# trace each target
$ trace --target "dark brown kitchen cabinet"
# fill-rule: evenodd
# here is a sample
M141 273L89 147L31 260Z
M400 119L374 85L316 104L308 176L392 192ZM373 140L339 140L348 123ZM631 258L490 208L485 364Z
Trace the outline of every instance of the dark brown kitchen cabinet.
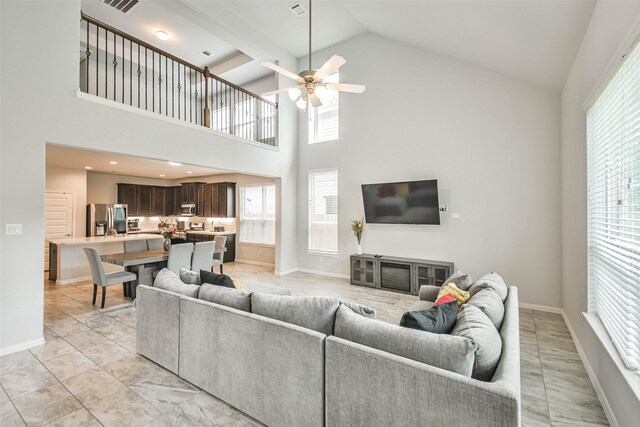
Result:
M117 202L120 204L128 204L128 209L127 216L139 216L138 201L138 186L131 184L117 184Z
M206 183L200 182L193 182L189 183L182 183L182 198L181 203L198 203L198 188L202 186L206 185Z
M196 187L196 215L200 217L207 216L208 216L205 212L205 205L204 201L205 197L205 193L206 185L201 185Z
M227 238L225 246L226 250L223 257L224 263L233 262L235 261L236 253L236 234L228 234L224 236L228 237ZM187 233L187 237L186 241L189 243L193 243L205 241L215 241L215 236L213 235L197 233Z
M152 216L154 212L153 211L153 187L144 185L140 185L142 186L138 186L138 216Z
M172 187L165 187L165 208L164 215L169 216L179 215L182 201L182 190L181 186L176 186Z
M203 216L208 217L213 217L217 215L217 209L214 214L213 207L213 201L215 200L217 201L218 188L218 184L207 184L204 188L204 196L200 204L203 206Z
M236 183L218 183L218 200L217 213L216 217L229 218L235 217L235 197Z
M156 216L160 216L165 215L166 207L166 196L167 188L163 187L155 186L152 189L152 204L151 215Z

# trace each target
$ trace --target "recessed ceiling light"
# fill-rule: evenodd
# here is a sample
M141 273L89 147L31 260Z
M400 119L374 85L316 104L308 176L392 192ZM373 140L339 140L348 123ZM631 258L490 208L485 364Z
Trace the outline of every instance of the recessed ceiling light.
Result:
M194 172L190 171L185 172L188 174L192 174Z
M162 177L165 177L165 174L161 174L158 176Z
M165 41L169 39L170 37L168 33L162 30L157 30L155 33L158 38L163 41Z
M116 161L110 161L109 163L113 165L117 165L119 163Z
M90 166L85 166L84 168L87 170L91 170L93 168Z
M183 165L181 163L169 161L169 163L168 161L169 165L174 166L179 166Z

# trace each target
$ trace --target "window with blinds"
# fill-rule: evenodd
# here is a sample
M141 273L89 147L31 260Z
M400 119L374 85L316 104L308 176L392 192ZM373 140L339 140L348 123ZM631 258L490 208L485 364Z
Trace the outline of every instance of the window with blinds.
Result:
M339 92L334 90L328 90L327 95L322 98L323 105L317 108L309 107L308 111L309 125L309 135L308 140L310 144L315 143L331 141L339 139ZM324 79L324 82L339 83L339 73L334 73Z
M602 93L587 111L587 168L588 190L588 257L589 311L597 313L627 367L636 370L640 368L640 50L637 44L625 58L621 66Z
M334 254L338 254L338 170L325 170L321 171L310 171L308 177L309 193L308 234L308 250L311 252Z
M276 197L274 184L242 186L240 186L240 234L239 238L242 243L264 244L275 245L275 213Z

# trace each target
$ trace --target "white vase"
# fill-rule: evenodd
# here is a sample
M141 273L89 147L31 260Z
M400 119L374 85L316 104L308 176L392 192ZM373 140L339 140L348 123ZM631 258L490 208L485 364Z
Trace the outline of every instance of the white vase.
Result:
M357 255L362 255L362 248L360 244L358 244L357 249Z

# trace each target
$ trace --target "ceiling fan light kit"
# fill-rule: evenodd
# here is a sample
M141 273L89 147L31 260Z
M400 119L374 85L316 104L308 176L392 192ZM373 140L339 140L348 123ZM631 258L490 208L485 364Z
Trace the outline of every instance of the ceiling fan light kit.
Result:
M306 109L309 102L314 109L323 105L323 101L329 95L329 91L337 91L353 93L362 93L365 89L364 85L332 83L324 82L324 79L337 71L347 61L342 57L334 54L324 65L317 70L312 70L312 46L311 41L312 15L311 0L309 0L309 53L308 57L309 63L309 69L296 74L268 61L261 64L276 72L288 77L296 81L297 85L270 92L264 95L268 95L287 92L291 100L295 102L296 106L301 110Z

